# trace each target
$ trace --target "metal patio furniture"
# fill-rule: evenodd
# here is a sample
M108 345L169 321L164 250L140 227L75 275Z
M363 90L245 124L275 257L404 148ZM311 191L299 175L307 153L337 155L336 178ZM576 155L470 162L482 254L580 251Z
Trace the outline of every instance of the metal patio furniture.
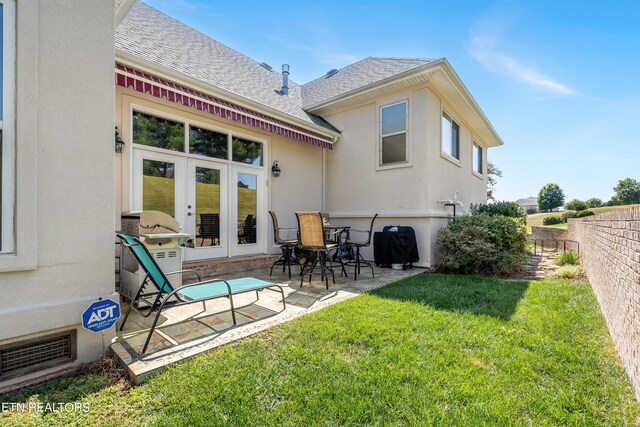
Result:
M369 230L364 230L350 229L349 238L347 245L351 246L354 250L354 255L353 260L348 261L344 266L350 267L354 267L354 280L357 280L357 277L363 265L371 268L373 278L374 276L374 270L372 264L364 259L360 252L361 248L370 246L371 242L373 226L378 214L376 213L371 221ZM363 240L352 240L352 234L353 232L362 234L366 233L366 238Z
M257 223L256 218L253 214L248 214L244 221L242 226L238 228L238 240L239 244L249 244L257 242Z
M293 239L282 238L281 233L283 231L292 231L297 229L292 229L280 228L278 225L278 220L275 212L269 211L272 221L273 226L274 242L281 247L282 253L281 257L274 262L271 267L270 276L272 275L274 266L282 266L284 273L288 267L288 271L289 279L291 279L291 265L299 265L294 256L294 248L297 246L298 242L297 238Z
M200 246L203 246L206 239L209 239L211 242L210 247L220 243L220 213L200 213L200 222L198 226L198 231L196 235L196 239L201 238L202 240Z
M225 280L217 278L201 281L198 273L192 270L184 270L167 273L162 271L143 243L135 237L118 232L117 236L131 252L146 274L145 278L131 302L130 308L122 320L119 330L122 331L132 310L136 311L144 317L148 317L155 312L155 317L141 353L145 354L153 333L157 325L160 315L164 309L202 302L204 311L206 311L206 301L224 297L229 298L232 316L233 324L237 325L233 296L238 294L255 291L258 299L258 292L267 289L278 292L277 287L282 296L283 310L286 309L285 295L281 286L254 278L244 278L232 280ZM167 278L168 275L185 273L184 272L194 273L198 278L198 282L181 286L177 289L173 287ZM141 303L147 306L141 308ZM171 300L170 305L166 304Z
M313 273L319 266L321 278L325 283L327 291L329 289L328 278L330 272L335 285L335 277L333 269L333 265L328 255L329 252L338 248L338 244L334 243L328 242L326 229L323 224L323 220L320 212L296 212L299 232L299 243L302 250L313 253L312 257L307 259L302 268L300 286L302 287L306 271L309 275L309 282L311 282ZM341 262L342 273L346 274Z

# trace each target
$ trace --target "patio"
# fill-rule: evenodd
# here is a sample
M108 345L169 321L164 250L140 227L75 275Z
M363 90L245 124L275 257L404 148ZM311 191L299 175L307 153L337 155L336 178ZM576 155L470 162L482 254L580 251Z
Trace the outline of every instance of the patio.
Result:
M318 274L310 284L307 279L301 288L297 268L292 273L292 279L277 269L270 278L268 268L218 276L224 279L252 277L280 284L284 290L287 307L283 311L280 293L266 290L259 293L259 300L254 292L233 297L236 308L237 326L233 326L228 300L223 298L207 302L205 312L200 304L173 308L163 312L145 355L140 353L152 321L152 317L145 318L136 312L132 312L123 331L118 331L117 336L111 346L112 353L127 369L132 380L138 385L148 376L158 371L167 365L196 355L219 346L233 342L268 328L366 292L407 277L422 273L424 269L393 270L386 268L375 268L375 279L364 268L357 281L353 281L353 268L347 269L349 278L341 277L336 268L336 283L326 290ZM128 304L122 303L123 313L128 309Z

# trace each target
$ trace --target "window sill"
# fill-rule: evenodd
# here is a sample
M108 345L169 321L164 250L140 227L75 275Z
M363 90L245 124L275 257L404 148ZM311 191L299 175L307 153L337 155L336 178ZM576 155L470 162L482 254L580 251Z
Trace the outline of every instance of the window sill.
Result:
M451 156L448 154L441 151L441 157L446 160L457 166L461 168L460 160L455 158L456 157Z
M396 169L412 167L413 166L412 162L405 162L403 163L397 163L386 165L377 165L376 167L376 171L380 171Z
M482 180L484 180L484 176L481 174L475 171L472 171L472 174L476 177Z

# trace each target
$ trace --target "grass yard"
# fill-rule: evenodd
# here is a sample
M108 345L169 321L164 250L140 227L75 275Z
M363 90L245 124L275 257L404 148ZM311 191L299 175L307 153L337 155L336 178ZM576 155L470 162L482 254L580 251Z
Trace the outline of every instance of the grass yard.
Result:
M530 226L543 226L543 218L550 216L561 216L563 212L552 212L548 213L540 213L532 214L527 216L527 224L530 233ZM616 210L628 208L640 205L634 204L631 205L613 206L608 206L597 208L589 208L589 210L593 211L596 215ZM563 223L550 226L550 227L563 228L567 227L567 223Z
M0 424L39 425L248 425L462 425L591 425L630 426L639 424L640 411L627 377L619 361L589 284L558 280L507 282L489 278L439 275L418 275L278 326L252 337L171 367L139 387L126 391L106 386L106 380L93 376L55 381L3 399L7 401L80 402L90 405L88 413L1 414Z

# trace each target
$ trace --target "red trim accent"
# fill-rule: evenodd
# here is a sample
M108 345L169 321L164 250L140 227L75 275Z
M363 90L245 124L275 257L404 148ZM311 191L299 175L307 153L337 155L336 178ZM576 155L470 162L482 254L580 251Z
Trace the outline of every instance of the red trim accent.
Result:
M190 107L258 128L276 134L324 148L332 149L331 139L323 135L238 105L174 83L125 65L116 64L115 83L123 88L131 87L138 92L145 93Z

